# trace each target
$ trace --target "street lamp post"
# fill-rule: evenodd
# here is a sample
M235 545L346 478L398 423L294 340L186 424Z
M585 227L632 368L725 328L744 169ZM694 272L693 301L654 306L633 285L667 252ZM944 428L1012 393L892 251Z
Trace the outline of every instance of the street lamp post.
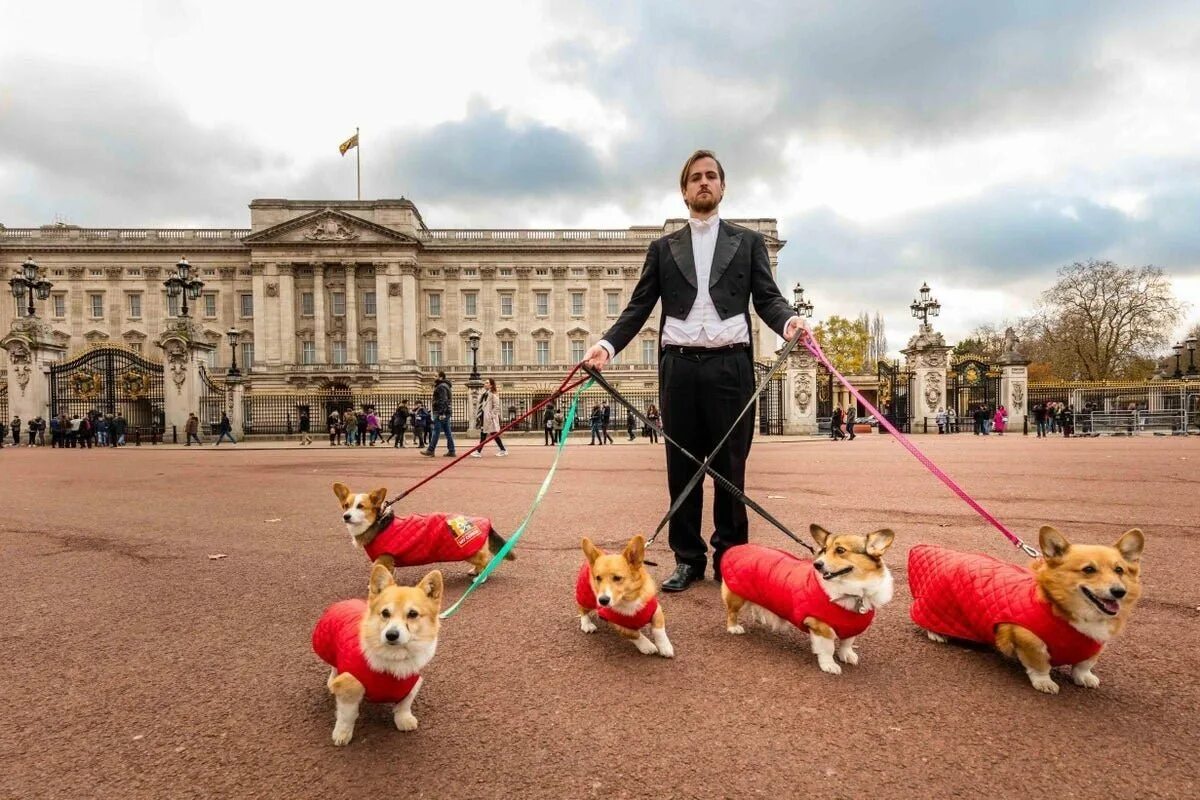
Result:
M240 332L235 328L231 327L226 334L230 340L231 352L231 365L227 373L228 377L237 377L241 375L237 365L237 352L236 348Z
M478 371L477 356L480 343L480 336L472 333L469 337L469 344L472 356L472 367L469 380L474 381L479 381L481 377Z
M920 300L914 299L910 306L910 310L913 317L920 320L922 327L928 327L928 318L938 316L940 312L940 303L935 299L931 297L931 291L927 284L923 282L920 292Z
M40 268L31 256L28 256L22 266L22 273L9 280L12 295L19 300L24 295L28 294L27 316L31 318L35 316L34 296L41 300L48 299L53 284L40 276Z
M471 372L466 383L470 396L472 409L469 421L469 430L478 432L479 428L477 422L478 416L475 412L479 406L480 391L484 385L479 372L477 359L480 342L480 336L472 333L468 338L472 361L471 366Z
M1182 378L1183 374L1181 370L1181 357L1184 347L1182 343L1178 343L1172 347L1175 355L1176 363L1175 370L1172 377L1176 379Z
M805 299L804 294L804 290L798 282L793 289L794 304L793 302L793 309L797 315L803 318L811 318L814 310L813 304Z
M191 276L191 266L185 257L181 257L176 266L176 273L164 281L169 297L182 297L181 317L187 318L189 313L188 299L195 300L199 298L204 282Z
M1187 376L1194 376L1198 374L1198 369L1195 362L1195 357L1198 341L1196 337L1189 337L1185 342L1187 348L1189 352L1189 365L1187 371Z

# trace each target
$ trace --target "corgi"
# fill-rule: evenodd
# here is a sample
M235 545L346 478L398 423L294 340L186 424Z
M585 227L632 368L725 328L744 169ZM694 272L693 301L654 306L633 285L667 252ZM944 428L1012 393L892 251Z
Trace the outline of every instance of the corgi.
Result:
M674 651L665 628L665 617L657 599L657 585L644 566L645 539L639 535L632 538L621 554L605 554L586 537L582 539L582 549L586 559L577 576L576 597L581 631L593 634L597 629L593 616L597 615L609 623L618 634L631 641L642 654L673 658ZM647 638L641 629L651 625L651 638Z
M487 518L448 514L411 515L398 518L386 504L387 488L380 488L368 493L353 493L345 484L337 482L332 487L342 509L342 518L354 546L361 548L372 562L382 563L392 569L398 566L416 566L449 561L464 561L471 565L470 576L478 574L506 542ZM504 560L515 560L515 555L510 551Z
M419 722L412 712L412 705L423 683L420 673L433 657L436 650L440 625L439 615L443 593L443 577L439 570L431 571L414 587L396 585L391 569L382 564L375 564L371 572L367 600L345 600L330 606L315 626L312 636L313 651L332 668L326 686L336 701L336 715L332 738L334 745L343 746L351 741L361 701L395 703L392 720L400 731L416 730Z
M1060 689L1050 675L1054 666L1070 666L1072 682L1082 687L1095 688L1101 683L1092 670L1105 644L1122 630L1141 594L1140 561L1145 545L1144 532L1135 528L1124 533L1113 546L1073 544L1055 528L1043 525L1038 535L1042 556L1027 568L979 554L963 553L925 545L914 548L909 555L909 581L914 600L909 616L935 643L958 639L993 645L1002 654L1021 662L1035 690L1055 695Z
M738 618L742 608L749 606L752 614L776 631L787 624L807 630L820 670L830 674L842 674L838 660L853 666L861 660L854 648L855 641L872 623L876 609L892 601L894 580L882 558L894 540L894 533L886 528L865 535L832 533L813 523L809 531L819 548L813 560L801 559L784 551L748 544L731 547L722 557L722 596L726 611L726 630L735 636L746 633Z

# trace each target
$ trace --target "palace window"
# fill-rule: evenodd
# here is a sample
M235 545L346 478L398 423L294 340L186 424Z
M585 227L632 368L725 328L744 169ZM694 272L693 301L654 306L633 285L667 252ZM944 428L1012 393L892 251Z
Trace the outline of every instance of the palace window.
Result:
M585 353L585 340L576 338L571 340L570 345L570 357L572 364L577 364L583 360Z
M547 340L539 340L535 342L536 363L541 366L545 366L550 364L550 342Z
M367 340L363 342L363 363L369 365L373 365L378 363L378 342L375 340Z
M478 293L475 291L463 292L463 298L464 316L469 317L477 317Z
M19 318L28 316L27 297L14 297L15 316Z
M477 268L464 268L463 273L464 277L477 277Z
M609 290L605 292L606 302L606 312L608 316L617 316L620 312L620 296L618 291Z
M307 365L316 364L316 359L315 342L311 340L304 340L302 343L302 363Z
M572 277L580 277L584 276L585 270L581 267L572 267L571 271Z
M642 363L647 365L654 364L656 360L656 342L652 339L642 339Z
M428 298L428 315L431 317L440 317L442 312L442 297L440 292L429 292L427 296Z
M143 351L143 343L140 341L134 341L130 343L131 350L140 355Z
M331 300L331 311L333 316L338 317L344 317L346 314L346 297L344 292L332 292L330 296Z
M549 276L549 268L536 268L534 273L538 276Z
M302 292L301 297L301 314L305 316L313 317L315 313L314 292Z
M375 317L377 312L376 291L366 291L363 295L363 312L366 317Z
M539 316L548 316L549 312L549 291L539 291L535 292L536 310L536 314Z
M249 293L244 293L240 295L240 316L243 318L252 318L254 314L253 294Z
M94 277L103 277L103 269L89 269L89 276Z
M611 277L615 277L620 275L620 268L610 268L612 267L606 269L606 274Z
M245 342L240 345L241 352L240 355L245 370L249 370L253 364L254 360L254 342ZM215 349L209 352L215 353Z
M65 304L65 294L53 294L53 316L57 318L65 317L66 313Z
M141 276L142 272L140 268L134 268L128 269L128 274L131 276Z
M513 268L500 268L499 273L500 277L513 277Z
M142 295L139 293L132 293L128 295L128 317L135 319L139 319L142 315Z
M88 295L91 315L92 318L97 319L103 318L103 294L95 293Z
M215 293L207 293L203 295L203 313L206 318L215 318L217 315L217 298Z
M500 316L505 317L509 317L513 316L513 296L512 292L500 293Z
M347 361L346 345L345 341L336 340L331 342L331 362L336 365L344 365Z
M571 305L571 312L572 316L584 316L584 291L573 291L570 293Z
M515 363L514 344L513 340L502 340L500 343L500 363L504 366L510 366Z
M178 317L180 314L180 298L178 295L172 296L167 294L167 312L169 317Z
M442 366L442 358L443 354L441 341L428 341L428 357L429 365L433 367L438 367Z

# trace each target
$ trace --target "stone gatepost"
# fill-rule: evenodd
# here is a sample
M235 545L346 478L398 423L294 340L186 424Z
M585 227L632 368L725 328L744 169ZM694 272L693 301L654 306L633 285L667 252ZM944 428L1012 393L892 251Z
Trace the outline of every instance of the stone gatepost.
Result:
M818 433L817 409L817 362L808 352L793 351L784 373L783 402L784 435L814 435Z
M947 369L949 354L953 348L946 345L942 334L934 331L931 325L922 324L917 334L909 340L907 347L901 351L905 357L906 368L913 376L909 401L910 425L913 433L929 430L936 433L936 416L939 409L945 409L947 401Z
M1004 353L997 361L1001 371L1000 401L1007 410L1009 431L1023 430L1027 414L1028 392L1028 375L1027 366L1031 361L1017 351L1019 340L1010 326L1005 332L1004 341Z
M477 440L481 429L477 422L479 405L483 386L485 385L481 378L468 378L465 384L468 390L469 397L468 414L468 436ZM501 408L502 427L504 423L505 410Z
M54 342L48 325L35 317L19 317L13 321L9 334L0 343L0 347L6 348L8 355L7 379L9 403L9 422L13 416L20 417L24 425L37 416L49 419L49 398L50 394L49 369L51 364L61 359L66 349Z
M199 416L199 400L201 395L200 356L215 348L202 338L200 330L189 318L170 322L156 343L164 352L164 426L169 431L174 425L178 435L182 436L190 413L195 413Z
M245 394L246 386L241 376L226 376L225 382L227 387L226 396L226 410L231 424L231 433L236 441L241 441L245 431Z

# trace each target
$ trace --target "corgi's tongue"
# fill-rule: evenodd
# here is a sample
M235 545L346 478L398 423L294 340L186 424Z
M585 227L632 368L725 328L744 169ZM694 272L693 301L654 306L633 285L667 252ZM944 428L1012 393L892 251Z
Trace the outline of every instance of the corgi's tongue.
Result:
M1110 614L1114 615L1118 613L1120 609L1119 602L1115 600L1110 600L1101 598L1097 598L1103 610Z

